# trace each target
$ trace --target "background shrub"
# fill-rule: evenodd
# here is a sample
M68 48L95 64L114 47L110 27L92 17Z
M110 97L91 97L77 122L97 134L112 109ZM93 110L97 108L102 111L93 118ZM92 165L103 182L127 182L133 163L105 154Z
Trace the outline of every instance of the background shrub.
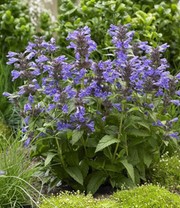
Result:
M168 153L164 155L163 155L158 164L155 165L153 170L152 177L152 182L154 183L158 183L167 188L171 190L175 190L180 191L180 156L179 152L174 152L176 153L171 156L169 156Z
M0 43L1 47L0 52L0 59L4 59L9 51L14 51L14 50L18 51L22 51L25 47L27 43L31 38L32 37L33 29L29 16L27 4L26 6L23 2L24 1L14 0L4 0L0 2Z
M119 207L127 208L136 207L140 208L141 207L147 208L151 207L156 208L161 208L159 207L167 208L171 207L172 208L179 208L180 206L180 199L179 195L174 194L165 189L158 186L150 185L146 185L131 190L119 191L113 194L112 198L117 201L118 201L119 205Z
M137 39L149 41L150 45L156 46L163 43L167 43L171 46L166 53L166 57L171 65L171 71L177 72L180 61L180 51L179 47L180 41L180 20L179 22L180 16L178 6L178 0L168 1L164 2L160 1L156 1L156 3L150 0L145 2L139 0L135 1L131 0L104 1L100 0L88 0L90 1L83 0L79 1L79 4L75 4L70 0L62 0L59 9L59 17L58 22L59 26L56 30L58 34L59 45L63 46L63 50L68 53L65 48L67 44L65 40L69 31L71 31L79 27L87 25L91 28L92 32L92 38L98 45L98 53L96 53L96 58L100 58L104 56L110 55L109 48L110 44L108 35L107 30L110 26L110 24L125 24L129 23L132 25L132 29L136 31L135 35Z

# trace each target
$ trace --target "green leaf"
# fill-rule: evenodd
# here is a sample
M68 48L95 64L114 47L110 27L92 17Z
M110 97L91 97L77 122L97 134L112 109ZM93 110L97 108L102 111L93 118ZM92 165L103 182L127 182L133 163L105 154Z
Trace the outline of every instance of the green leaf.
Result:
M83 185L83 176L79 168L75 166L73 167L69 167L65 168L65 171L76 181L80 184Z
M105 135L99 142L96 148L95 152L97 152L102 150L107 147L111 145L112 144L117 143L120 141L118 139L114 138L113 137L109 135Z
M81 170L82 174L84 178L87 176L89 169L89 167L87 162L84 158L84 160L80 161L79 166Z
M45 165L45 167L49 164L55 155L58 155L55 153L49 152L51 153L48 153L47 157L46 157L44 165Z
M96 172L92 174L90 179L87 185L87 193L89 193L94 194L98 189L104 182L106 180L106 176L103 174L105 173L103 173L99 171L100 172Z
M148 152L146 152L144 151L143 159L146 166L149 167L152 161L152 154L151 154Z
M149 132L144 130L138 129L129 128L127 131L127 134L130 135L138 137L146 137L150 136L150 133Z
M73 145L80 140L84 132L85 131L82 131L74 130L72 136L71 144Z
M129 113L135 111L137 111L142 112L140 108L138 107L133 107L129 109L128 112Z
M134 169L132 165L133 164L128 163L128 161L126 160L122 160L121 163L123 164L127 171L133 182L135 183L135 178Z
M142 126L147 129L150 130L150 124L149 124L146 122L147 123L143 122L136 122L141 126Z

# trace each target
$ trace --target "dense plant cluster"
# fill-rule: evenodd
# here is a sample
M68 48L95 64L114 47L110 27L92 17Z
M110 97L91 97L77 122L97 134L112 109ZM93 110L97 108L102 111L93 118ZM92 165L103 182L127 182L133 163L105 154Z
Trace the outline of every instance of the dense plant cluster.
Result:
M21 1L15 0L4 0L0 2L0 43L1 47L0 52L0 60L5 58L9 50L14 50L19 51L24 50L24 49L32 35L32 25L30 21L27 5L23 4Z
M163 188L159 187L160 186L146 185L148 186L143 186L127 191L119 191L115 193L108 199L94 199L90 196L89 195L85 197L84 195L76 193L75 194L69 193L65 193L58 196L53 196L44 200L43 201L40 205L40 208L50 208L55 206L58 208L81 208L85 207L92 208L92 207L97 208L115 208L119 207L126 208L139 207L137 208L143 207L147 208L152 207L157 208L161 207L168 208L170 207L175 208L179 208L180 199L179 199L178 195L174 194L171 193Z
M148 41L152 45L156 47L158 44L167 43L171 46L166 52L166 56L171 66L172 70L177 71L179 63L179 53L180 55L179 46L179 37L180 33L179 28L179 17L178 0L168 1L157 1L155 2L150 0L145 2L140 0L135 1L133 0L119 0L115 1L113 0L109 1L95 0L81 0L77 6L77 4L73 4L71 0L62 0L59 10L59 21L58 19L59 28L57 31L59 35L58 39L62 46L66 46L66 42L65 40L68 32L73 30L78 27L87 25L92 28L92 37L98 45L98 51L96 54L96 58L100 57L100 59L104 56L109 53L110 40L107 31L111 24L126 24L130 23L132 25L132 29L136 31L135 36L138 39ZM66 54L69 54L68 50Z
M58 0L59 8L57 22L52 22L52 16L45 10L46 4L39 7L40 1L0 0L0 119L0 207L42 207L108 207L179 207L179 196L157 186L159 184L172 192L179 192L180 188L179 181L180 177L179 173L180 163L179 139L180 73L178 68L180 61L180 12L177 0L160 1L122 0ZM57 197L43 197L47 194L56 193L64 189L80 191L62 193ZM89 192L95 197L100 195L101 190L105 190L106 194L113 193L105 199L93 199ZM144 182L151 182L156 185L143 186ZM50 3L48 0L42 3ZM114 193L118 189L122 190Z
M155 165L154 166L152 177L153 183L158 183L164 186L170 190L175 191L176 191L180 190L180 183L179 185L180 177L180 157L178 152L175 152L174 155L170 156L168 155L168 151L166 154L162 155L162 156L159 162Z
M12 64L15 68L12 72L12 80L20 79L24 80L24 85L20 86L18 91L12 94L4 93L20 111L21 115L24 119L23 129L25 146L31 142L35 144L33 156L43 156L45 160L45 166L51 164L49 168L55 175L75 188L93 193L106 181L114 187L121 187L124 183L129 186L139 184L141 180L146 180L146 170L152 162L158 159L164 146L169 144L169 140L176 142L179 132L172 130L177 121L175 106L180 106L178 86L180 75L173 76L167 71L168 63L161 55L169 45L164 44L156 48L149 46L147 42L133 42L133 31L129 31L129 25L120 26L111 25L109 31L114 47L114 59L96 61L91 58L91 54L96 50L96 44L90 37L90 30L87 26L70 33L67 38L70 42L69 48L74 50L74 60L68 60L64 55L55 56L58 49L53 38L48 42L41 38L36 37L34 41L29 43L24 53L9 52L7 64Z
M0 207L7 208L22 207L22 205L27 205L27 203L32 205L36 204L37 196L39 192L32 186L33 175L36 170L36 163L32 164L28 150L24 148L21 142L16 138L1 135L0 138L0 195Z

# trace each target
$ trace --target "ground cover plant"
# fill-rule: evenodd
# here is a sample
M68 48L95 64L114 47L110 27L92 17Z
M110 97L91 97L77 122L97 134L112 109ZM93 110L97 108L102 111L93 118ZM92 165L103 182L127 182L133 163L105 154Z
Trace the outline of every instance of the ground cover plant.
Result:
M108 32L112 39L114 55L111 59L96 61L91 56L96 49L96 43L90 38L90 29L86 26L78 29L68 35L67 40L71 42L67 48L74 49L74 59L68 59L63 55L59 55L58 49L53 38L47 43L42 37L36 37L34 42L30 42L23 53L9 52L7 63L13 65L12 80L21 79L24 83L17 92L11 94L7 92L4 93L19 111L24 120L22 130L24 134L23 140L26 146L32 145L31 156L43 158L42 162L44 169L54 176L54 181L51 180L50 186L60 181L68 184L75 189L94 194L102 184L108 183L114 188L120 188L124 186L132 187L146 180L146 170L155 162L159 160L163 150L171 146L176 146L179 135L177 129L178 119L177 114L180 103L178 86L180 74L171 75L168 70L168 64L166 59L162 57L162 53L167 49L168 45L164 44L154 48L149 46L147 42L133 42L134 31L130 31L128 25L111 25Z
M47 199L43 200L41 204L40 203L40 208L50 208L55 206L58 208L64 207L67 208L79 208L83 207L92 208L92 207L97 208L119 208L117 207L126 208L138 207L137 208L143 207L147 208L151 207L158 208L162 207L167 208L171 207L172 208L179 208L180 206L180 198L178 195L171 193L165 189L158 186L148 185L144 186L138 187L137 188L130 190L118 191L111 196L110 198L106 199L93 199L90 195L86 196L86 197L82 194L74 193L76 194L68 193L64 193L57 196L52 196Z

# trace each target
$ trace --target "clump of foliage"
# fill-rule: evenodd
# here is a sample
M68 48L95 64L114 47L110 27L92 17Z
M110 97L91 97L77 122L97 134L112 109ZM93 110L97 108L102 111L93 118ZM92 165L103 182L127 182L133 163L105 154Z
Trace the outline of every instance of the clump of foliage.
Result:
M159 186L150 185L146 185L130 190L118 191L115 193L109 198L97 200L98 199L94 199L90 196L85 196L81 194L64 193L58 196L53 196L46 199L40 204L40 208L52 208L56 206L58 208L64 207L67 208L85 208L83 207L92 208L112 208L123 207L121 208L143 207L147 208L152 207L157 208L162 207L167 208L171 207L172 208L179 208L180 206L180 200L179 196L170 192L164 188L159 187Z
M168 45L164 44L155 48L151 47L147 42L137 42L133 40L134 31L129 31L129 25L111 25L108 33L112 37L113 55L112 59L96 61L91 56L96 49L96 43L90 38L90 28L84 27L70 33L67 38L70 42L69 48L74 50L74 59L69 59L63 55L57 55L59 51L53 38L48 43L41 37L36 37L34 42L30 42L23 53L9 52L9 64L13 65L12 77L13 81L19 79L25 82L15 93L4 93L19 111L24 121L22 130L24 134L25 145L33 144L32 156L44 158L43 162L44 168L54 175L57 181L61 180L77 190L84 190L88 193L94 194L103 183L110 183L112 187L120 188L124 184L132 187L146 180L146 170L154 162L159 160L164 148L173 143L177 144L176 139L180 137L176 127L178 120L176 108L180 105L178 85L180 77L180 73L173 77L168 70L168 64L166 59L162 57L162 53L167 49Z
M130 190L119 191L113 194L112 198L117 201L119 202L119 207L127 208L134 207L142 207L147 208L152 207L157 208L161 207L168 208L170 207L175 208L179 208L180 206L180 197L177 195L170 192L164 188L159 187L159 186L150 185L147 185L143 186Z
M92 196L90 195L85 196L84 194L81 194L78 192L73 193L67 192L63 193L59 194L61 195L56 196L52 196L46 199L44 199L40 205L40 208L49 208L53 207L62 208L84 208L84 207L88 208L95 207L95 202Z
M0 59L4 59L9 50L14 50L19 51L24 50L25 46L31 37L33 32L32 27L29 16L27 4L26 6L23 2L24 1L14 0L4 0L0 2L0 43L1 47L0 52Z
M152 175L152 182L154 183L158 183L167 188L174 191L179 191L180 189L180 157L179 153L176 152L174 155L170 156L169 156L167 152L164 156L163 154L158 164L155 165L154 168Z
M21 207L24 205L31 205L36 204L35 198L40 194L38 192L31 184L33 177L33 175L36 169L34 164L32 164L29 155L29 151L23 147L21 142L18 139L2 136L0 138L0 198L1 206L5 208L10 208Z
M169 44L170 46L166 53L166 56L172 68L177 70L180 62L180 52L179 48L180 40L180 20L180 15L178 7L178 0L168 1L164 2L157 0L155 4L154 1L146 1L146 2L138 0L137 1L127 0L113 0L109 1L97 0L81 0L78 5L73 3L71 0L62 0L59 9L59 18L58 22L60 27L56 29L59 35L59 42L63 47L67 44L65 40L68 33L69 32L79 27L87 25L92 28L92 37L98 44L98 52L96 55L97 58L109 54L109 48L110 44L108 35L107 30L110 26L110 24L126 24L130 23L132 27L136 32L135 37L141 40L147 40L151 45L156 46L165 42Z

